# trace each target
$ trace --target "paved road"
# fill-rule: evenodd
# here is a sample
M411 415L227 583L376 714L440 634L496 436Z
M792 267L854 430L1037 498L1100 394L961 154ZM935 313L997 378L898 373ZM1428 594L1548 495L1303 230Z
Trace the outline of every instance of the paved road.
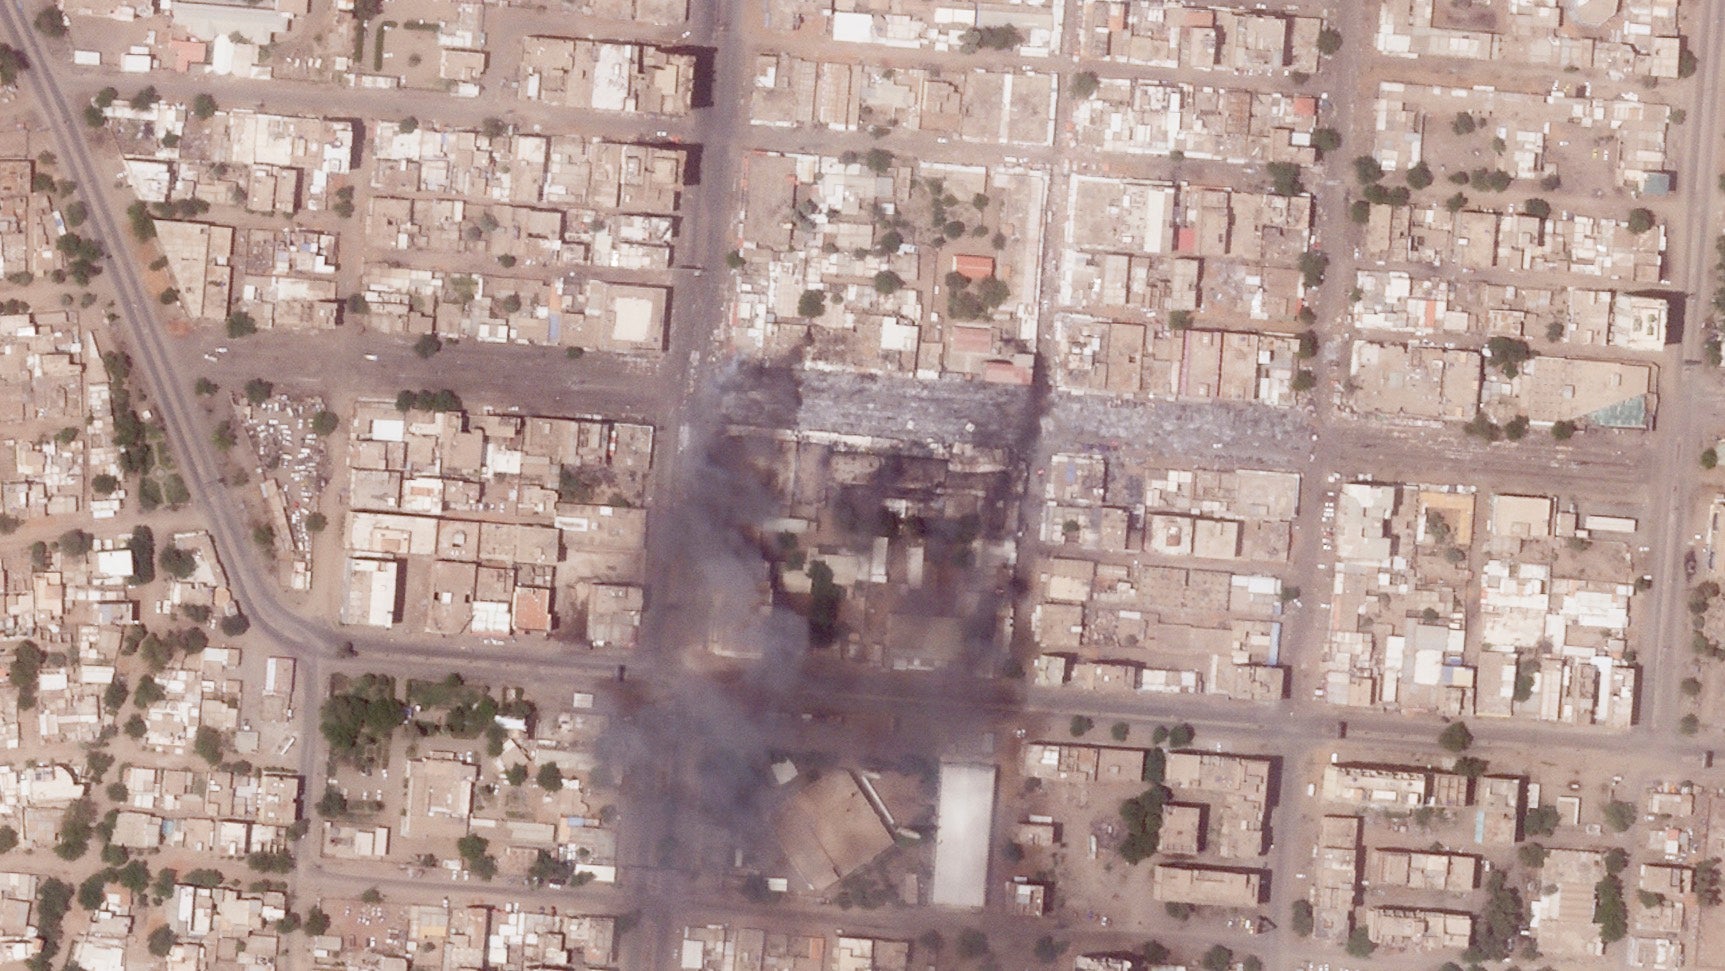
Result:
M0 20L34 65L23 77L33 97L56 131L63 159L83 190L92 195L87 235L101 242L110 254L105 266L117 293L120 320L136 368L167 430L198 509L202 512L221 555L233 591L254 624L280 645L300 645L297 655L332 645L331 632L282 608L272 591L275 582L252 552L245 515L219 482L218 463L208 438L201 434L190 389L175 376L156 316L157 301L147 295L139 280L130 235L116 219L130 199L110 187L113 182L80 134L84 129L76 107L56 85L61 59L51 54L35 31L27 27L17 2L0 4Z
M176 458L221 557L232 591L254 624L273 644L275 650L300 659L299 679L306 685L319 685L318 656L333 643L328 631L284 609L274 595L273 581L253 555L243 512L219 483L218 465L209 440L201 433L186 384L175 378L155 315L156 302L146 296L130 255L131 239L116 221L115 213L124 211L126 200L106 186L111 186L80 133L83 129L73 107L54 82L58 59L50 55L16 3L0 3L0 23L26 53L33 67L24 74L31 93L59 136L60 154L76 180L91 197L87 234L102 243L110 255L106 262L117 297L117 309L130 347L136 375L141 377L168 432ZM301 730L299 771L311 786L321 775L317 732ZM301 704L302 721L315 715L314 705Z
M647 539L647 560L652 581L635 665L646 667L666 683L678 678L683 652L703 642L706 626L703 605L677 599L673 590L700 589L699 564L686 554L687 529L704 527L684 521L705 471L705 446L717 433L722 312L729 305L729 275L723 257L738 245L732 227L742 135L747 131L749 55L744 46L745 4L692 4L690 34L717 46L709 107L695 111L689 138L701 146L700 184L690 191L680 260L691 269L678 282L678 318L669 336L661 388L676 404L660 417L652 497L656 509L679 512L650 518ZM632 893L642 902L641 932L629 937L623 963L648 969L675 966L683 926L695 919L689 885L693 875L664 857L687 826L690 808L681 801L685 791L674 783L656 787L643 781L642 791L629 801L632 824L621 831L617 862L629 870ZM658 752L651 759L675 760L674 752Z
M1649 517L1657 530L1650 615L1643 619L1644 629L1658 633L1643 652L1648 678L1642 686L1642 728L1657 732L1673 732L1684 712L1677 686L1691 659L1686 598L1689 581L1682 562L1691 544L1699 482L1695 470L1699 455L1718 431L1718 417L1705 398L1717 396L1717 381L1705 379L1689 361L1700 361L1705 332L1700 322L1715 318L1710 307L1717 287L1714 242L1718 237L1717 175L1720 171L1720 140L1725 134L1725 55L1725 5L1715 3L1696 22L1701 27L1689 45L1701 58L1696 102L1689 113L1691 142L1684 156L1685 181L1679 186L1687 218L1673 227L1684 264L1671 276L1688 295L1685 332L1681 343L1673 348L1662 376L1658 457L1652 468L1653 481L1670 484L1657 492Z

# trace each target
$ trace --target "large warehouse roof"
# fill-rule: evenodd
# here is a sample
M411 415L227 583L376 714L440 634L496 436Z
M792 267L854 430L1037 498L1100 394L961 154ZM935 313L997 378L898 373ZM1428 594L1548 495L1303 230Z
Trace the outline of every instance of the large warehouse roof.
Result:
M940 769L935 862L931 899L935 905L980 908L985 905L995 792L996 769L993 765L970 763L943 762Z

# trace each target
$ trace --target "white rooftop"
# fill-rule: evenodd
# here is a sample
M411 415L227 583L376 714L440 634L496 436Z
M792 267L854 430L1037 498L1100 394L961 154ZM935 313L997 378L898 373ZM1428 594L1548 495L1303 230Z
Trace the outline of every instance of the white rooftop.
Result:
M931 900L936 905L979 909L985 905L995 792L996 768L987 764L943 762L940 769L935 861Z

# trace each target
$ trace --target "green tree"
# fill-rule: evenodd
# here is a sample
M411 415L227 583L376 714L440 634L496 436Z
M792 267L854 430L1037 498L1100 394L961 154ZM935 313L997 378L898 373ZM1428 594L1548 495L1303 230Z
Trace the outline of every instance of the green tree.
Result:
M196 571L197 563L195 555L191 552L170 545L163 548L158 557L158 562L162 570L177 579L186 579Z
M1080 737L1088 733L1094 726L1094 722L1091 718L1081 715L1073 715L1069 727L1070 732L1073 737Z
M429 359L443 349L443 342L436 336L432 334L424 334L417 339L413 347L414 353L422 359Z
M1609 944L1622 940L1628 933L1628 912L1624 899L1621 881L1615 876L1607 876L1596 883L1593 920L1599 927L1600 938L1604 943Z
M1635 822L1637 817L1635 806L1631 803L1619 800L1611 800L1603 808L1603 814L1606 822L1614 832L1626 832Z
M1536 843L1524 843L1518 849L1518 858L1522 865L1534 869L1542 867L1548 855L1548 851L1543 845Z
M35 28L46 36L56 38L64 37L68 32L68 27L65 16L55 4L49 3L40 9L33 21Z
M1122 802L1118 812L1126 827L1126 836L1118 849L1120 856L1128 863L1133 865L1153 855L1159 847L1164 808L1169 795L1168 790L1159 785L1153 785L1138 796Z
M1441 732L1438 738L1439 745L1447 751L1454 753L1459 753L1467 750L1473 744L1473 737L1465 722L1458 721L1450 724Z
M903 287L904 281L899 275L889 270L882 270L874 275L873 284L877 292L883 295L890 295L895 293Z
M1432 185L1434 181L1434 175L1428 164L1422 160L1407 170L1405 180L1409 188L1416 190L1422 190Z
M350 807L348 799L340 790L333 787L327 787L320 798L315 807L318 814L326 818L339 818L348 814Z
M1461 756L1455 762L1452 771L1470 779L1477 779L1488 770L1488 763L1484 760L1470 756Z
M555 763L548 762L541 765L535 774L535 781L541 788L548 792L556 792L563 788L564 782L560 769Z
M85 556L93 547L94 538L91 534L80 529L71 529L62 534L59 539L60 552L65 556L76 557Z
M147 241L156 237L156 231L153 219L144 203L140 202L134 202L127 208L127 215L132 233L140 241Z
M1612 847L1606 854L1604 862L1607 874L1614 876L1620 875L1626 868L1629 862L1629 856L1627 851L1620 847Z
M295 859L292 854L284 850L276 851L259 851L248 854L246 860L248 867L260 873L279 874L289 873L294 869Z
M249 380L244 387L244 396L249 403L255 406L261 404L269 398L274 392L274 387L272 382L259 377Z
M220 763L224 750L224 745L221 733L217 730L209 726L200 726L195 734L193 748L197 755L212 765Z
M1490 338L1486 343L1485 350L1490 363L1497 368L1507 377L1514 377L1518 375L1522 365L1535 356L1527 341L1502 335Z
M1350 934L1347 940L1345 950L1351 956L1362 959L1370 956L1376 950L1377 945L1371 941L1364 927L1356 927Z
M18 705L20 709L35 708L41 667L48 657L32 640L23 640L15 649L8 670L8 681L18 690Z
M1331 56L1339 52L1343 45L1343 37L1340 31L1333 27L1326 26L1320 30L1317 41L1317 46L1320 53L1326 56Z
M1627 222L1627 228L1631 233L1639 235L1650 231L1656 225L1654 213L1645 208L1636 208L1630 212Z
M1271 179L1273 193L1280 196L1289 197L1297 195L1305 190L1300 181L1301 170L1297 164L1286 162L1272 162L1265 168Z
M157 957L167 957L178 942L177 935L169 926L163 925L156 928L147 936L147 949L150 954Z
M1084 100L1093 96L1099 88L1099 78L1094 72L1086 71L1080 71L1071 76L1069 83L1069 93L1075 100Z
M83 909L93 911L100 909L105 901L106 877L105 872L97 872L80 883L77 892L77 902Z
M1292 908L1292 928L1299 937L1308 937L1312 934L1315 927L1315 918L1314 907L1309 900L1302 898L1294 902Z
M1033 954L1038 962L1045 964L1051 964L1060 958L1067 948L1066 944L1057 940L1051 935L1045 935L1038 938L1033 947Z
M67 862L76 861L86 854L96 821L94 805L90 797L86 795L70 804L63 815L57 842L53 850L56 855Z
M573 863L561 859L543 850L538 850L528 872L529 882L537 887L548 884L563 885L570 883L575 878L575 869Z
M241 338L255 334L258 328L254 317L246 312L237 310L229 314L226 321L226 332L230 338Z
M805 318L815 318L824 314L826 308L824 292L819 290L809 289L802 292L799 298L797 308L797 316Z
M526 782L528 775L528 770L524 763L513 763L504 771L504 777L507 784L513 787L520 787Z
M138 685L133 694L133 702L138 708L146 709L165 700L166 693L150 675L144 675L139 680Z
M134 895L141 895L147 891L150 885L151 875L147 864L142 860L133 859L127 862L114 873L114 880Z
M469 834L457 840L457 850L462 860L465 869L484 880L488 880L495 876L497 865L494 857L488 854L489 840L474 834Z
M217 103L213 96L207 93L200 93L194 97L191 108L193 116L204 121L214 116L217 110Z
M1308 290L1321 285L1324 281L1329 263L1329 257L1320 251L1310 250L1301 255L1299 259L1299 268L1302 274L1303 284Z

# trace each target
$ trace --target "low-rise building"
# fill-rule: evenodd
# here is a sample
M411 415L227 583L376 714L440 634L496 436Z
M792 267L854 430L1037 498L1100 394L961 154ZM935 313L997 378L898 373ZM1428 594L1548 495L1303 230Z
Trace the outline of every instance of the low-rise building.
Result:
M1167 754L1164 781L1182 799L1203 799L1209 806L1210 837L1207 841L1223 859L1260 857L1266 850L1270 792L1269 784L1273 771L1274 759L1217 753L1176 751Z
M1367 882L1377 886L1436 891L1459 894L1473 890L1479 884L1480 858L1468 854L1434 851L1384 848L1371 850L1368 855Z
M1231 908L1253 908L1261 903L1267 888L1267 870L1216 867L1191 864L1159 864L1153 869L1151 890L1153 899L1164 902Z
M1420 908L1382 906L1366 908L1365 925L1368 938L1375 944L1395 951L1435 951L1464 949L1471 943L1473 917L1470 913Z

